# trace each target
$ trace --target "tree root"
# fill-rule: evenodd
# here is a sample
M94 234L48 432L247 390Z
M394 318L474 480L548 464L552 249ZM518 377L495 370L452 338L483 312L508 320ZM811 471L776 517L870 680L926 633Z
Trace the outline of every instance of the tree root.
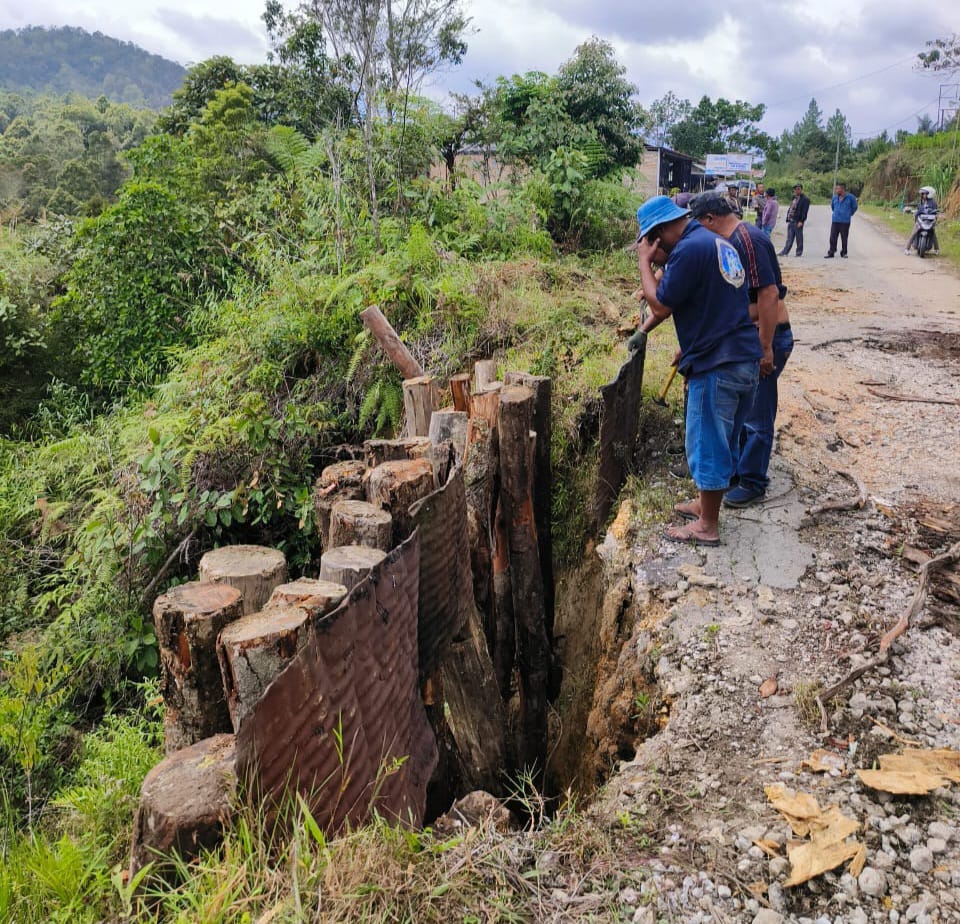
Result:
M825 704L866 673L888 662L890 649L893 642L907 631L920 612L927 597L932 573L953 565L960 559L960 542L957 542L946 552L926 562L920 570L920 580L910 604L901 615L896 624L881 637L877 656L872 660L858 667L828 689L818 694L816 700L821 716L821 733L828 734L829 723Z

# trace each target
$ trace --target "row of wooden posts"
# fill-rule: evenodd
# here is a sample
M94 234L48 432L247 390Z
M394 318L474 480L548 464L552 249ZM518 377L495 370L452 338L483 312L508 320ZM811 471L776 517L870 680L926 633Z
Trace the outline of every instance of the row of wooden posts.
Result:
M543 772L547 739L547 707L551 674L553 584L550 521L550 379L513 372L496 382L496 362L480 361L473 374L455 375L448 384L454 406L440 409L438 381L418 373L403 381L407 432L401 440L369 440L355 458L328 465L313 488L321 550L318 578L288 582L283 553L256 546L224 547L204 555L198 581L176 587L156 600L154 616L161 653L167 757L144 782L131 860L131 873L156 854L175 849L189 853L216 837L236 789L231 740L273 679L278 677L324 617L416 528L412 509L458 473L464 478L469 560L450 560L448 566L473 589L467 622L433 664L420 663L421 695L438 737L452 740L457 759L441 763L440 771L456 779L453 796L470 787L497 790L507 769L525 766ZM513 735L508 733L508 712L515 718Z

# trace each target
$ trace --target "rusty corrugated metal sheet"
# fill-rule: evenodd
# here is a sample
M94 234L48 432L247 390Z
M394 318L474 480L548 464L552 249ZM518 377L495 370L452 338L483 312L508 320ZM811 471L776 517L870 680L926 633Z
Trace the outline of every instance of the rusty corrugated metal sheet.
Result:
M237 769L270 804L279 804L285 791L293 788L305 796L318 823L328 832L365 821L373 807L387 817L422 823L428 781L438 759L436 743L419 696L417 665L417 621L419 541L416 533L400 546L332 612L316 623L307 645L273 682L243 724L237 738Z
M594 527L603 526L625 480L632 462L639 428L639 414L646 347L645 340L640 348L631 352L629 358L621 367L615 380L599 390L603 403L600 429L598 481L594 501Z
M464 633L473 600L472 579L468 534L466 497L462 467L456 467L444 486L411 506L410 511L420 535L420 586L418 639L420 676L426 678L436 672L450 643Z

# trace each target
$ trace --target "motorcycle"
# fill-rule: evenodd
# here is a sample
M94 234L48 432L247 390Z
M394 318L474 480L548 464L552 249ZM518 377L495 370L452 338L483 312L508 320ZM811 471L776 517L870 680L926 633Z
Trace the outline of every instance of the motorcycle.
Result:
M934 212L918 214L916 218L917 232L916 248L918 256L923 258L932 247L934 239L934 231L936 226L938 213Z

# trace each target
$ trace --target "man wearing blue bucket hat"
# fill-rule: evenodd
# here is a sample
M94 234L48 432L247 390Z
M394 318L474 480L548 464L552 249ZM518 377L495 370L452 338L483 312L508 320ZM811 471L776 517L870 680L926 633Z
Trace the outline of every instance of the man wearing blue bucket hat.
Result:
M750 318L748 290L744 270L736 249L691 218L689 209L679 207L667 197L657 195L638 208L638 260L644 295L651 312L640 328L647 333L672 315L681 351L678 370L688 379L686 434L687 462L700 496L687 508L697 514L697 519L682 526L669 527L664 536L674 541L714 546L719 544L719 516L723 497L736 470L741 429L755 397L762 354L758 332ZM661 281L657 282L651 260L660 247L668 256Z

